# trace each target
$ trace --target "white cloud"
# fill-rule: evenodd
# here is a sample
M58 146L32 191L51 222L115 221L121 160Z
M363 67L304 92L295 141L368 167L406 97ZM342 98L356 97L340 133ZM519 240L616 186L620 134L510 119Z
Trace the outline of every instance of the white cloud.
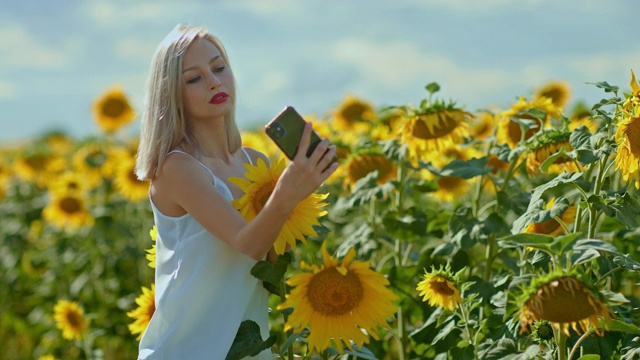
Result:
M29 68L46 69L59 68L63 67L70 58L71 54L67 51L68 47L55 46L51 44L46 44L29 32L23 26L15 24L11 24L0 28L0 43L3 44L0 50L0 65L4 68Z
M199 13L203 5L196 3L186 2L141 1L116 3L104 0L93 1L85 2L83 7L80 11L91 19L92 23L107 27L122 27L122 24L146 22L163 23L170 19L179 19L189 14L192 16Z

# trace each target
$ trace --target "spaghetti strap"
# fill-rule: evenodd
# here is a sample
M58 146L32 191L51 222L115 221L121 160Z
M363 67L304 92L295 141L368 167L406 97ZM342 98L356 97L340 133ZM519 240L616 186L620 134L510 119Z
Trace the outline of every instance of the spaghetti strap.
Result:
M245 155L250 165L254 165L251 158L248 153L244 147L241 147L241 149Z
M217 180L217 178L209 168L192 155L186 152L181 150L176 149L174 150L173 150L166 154L168 155L172 153L180 153L185 154L191 156L195 160L210 173L212 177L216 180Z

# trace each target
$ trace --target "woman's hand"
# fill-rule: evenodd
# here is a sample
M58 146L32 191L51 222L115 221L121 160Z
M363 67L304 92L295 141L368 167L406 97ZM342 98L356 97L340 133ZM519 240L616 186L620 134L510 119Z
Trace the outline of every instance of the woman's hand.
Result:
M298 203L310 195L336 170L338 163L334 162L336 151L335 145L329 146L329 139L322 139L309 157L304 150L309 148L312 128L311 123L307 122L303 131L297 152L295 156L285 169L278 182L274 191L273 197L277 198L277 201L285 201L292 211Z

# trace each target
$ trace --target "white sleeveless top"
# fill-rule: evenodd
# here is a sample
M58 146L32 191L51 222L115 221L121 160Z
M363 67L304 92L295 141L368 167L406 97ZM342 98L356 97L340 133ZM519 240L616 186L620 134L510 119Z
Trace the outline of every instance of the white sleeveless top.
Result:
M177 217L166 216L159 211L151 199L151 204L158 233L156 241L155 301L156 310L139 344L139 360L221 360L225 358L233 342L240 323L245 320L254 320L260 327L262 337L265 341L269 337L268 294L261 282L250 274L250 269L257 263L254 259L241 253L210 233L188 214ZM214 186L227 200L233 201L232 193L225 183L216 177L210 169L198 161L214 177ZM251 359L272 360L271 353L268 349ZM252 162L246 151L242 149L246 156Z

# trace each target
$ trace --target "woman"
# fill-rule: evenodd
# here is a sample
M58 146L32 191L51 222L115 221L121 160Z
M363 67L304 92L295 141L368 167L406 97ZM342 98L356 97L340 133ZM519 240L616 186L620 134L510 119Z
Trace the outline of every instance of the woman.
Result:
M254 220L248 223L230 203L243 192L225 179L244 176L244 164L267 159L265 155L253 149L243 148L234 115L236 97L234 79L225 50L219 40L201 27L178 25L160 44L152 61L136 168L138 179L151 181L150 198L158 233L156 248L156 310L140 342L139 359L225 359L242 320L253 320L260 325L263 338L268 338L268 295L259 281L249 274L256 261L266 258L285 222L298 203L316 190L337 169L337 163L331 163L336 149L324 138L310 156L301 150L287 166L263 209ZM300 143L300 148L307 148L310 140L311 125L307 124ZM271 360L271 353L267 350L254 358Z

